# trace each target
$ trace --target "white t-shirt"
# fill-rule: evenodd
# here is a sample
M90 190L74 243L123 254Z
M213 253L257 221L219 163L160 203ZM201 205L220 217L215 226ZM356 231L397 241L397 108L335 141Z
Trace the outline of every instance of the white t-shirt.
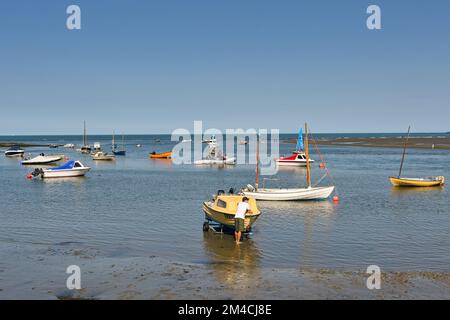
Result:
M246 212L250 209L250 207L249 203L244 202L240 202L238 205L237 211L235 215L235 218L239 218L244 219L245 217Z

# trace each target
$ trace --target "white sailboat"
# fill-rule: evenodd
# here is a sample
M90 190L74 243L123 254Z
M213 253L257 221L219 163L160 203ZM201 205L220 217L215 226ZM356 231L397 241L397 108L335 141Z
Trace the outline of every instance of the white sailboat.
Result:
M236 163L236 158L234 157L227 157L225 154L224 156L221 150L217 150L217 146L216 142L209 142L208 145L208 154L206 158L200 160L194 161L194 165L235 165Z
M256 178L255 186L249 185L240 192L246 196L253 197L257 200L274 201L290 201L313 200L319 200L328 199L335 189L335 186L319 187L312 187L311 180L309 154L308 127L305 123L305 153L307 173L307 188L259 188L259 140L258 138L257 153Z

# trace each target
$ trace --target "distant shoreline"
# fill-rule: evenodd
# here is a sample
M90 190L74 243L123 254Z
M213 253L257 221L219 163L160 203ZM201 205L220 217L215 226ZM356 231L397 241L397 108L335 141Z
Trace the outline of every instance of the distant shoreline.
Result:
M313 140L319 145L337 146L360 147L385 148L404 148L405 138L390 138L347 138L325 139L321 139ZM435 137L411 137L408 143L408 148L423 149L433 149L450 150L450 137L441 137L443 138ZM289 139L281 142L292 144L296 144L296 139Z

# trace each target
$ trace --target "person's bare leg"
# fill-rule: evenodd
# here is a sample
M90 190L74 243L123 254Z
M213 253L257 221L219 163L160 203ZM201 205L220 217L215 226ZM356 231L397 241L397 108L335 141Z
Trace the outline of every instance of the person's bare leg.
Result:
M242 232L238 231L236 237L236 243L239 244L240 242L241 237L241 233Z

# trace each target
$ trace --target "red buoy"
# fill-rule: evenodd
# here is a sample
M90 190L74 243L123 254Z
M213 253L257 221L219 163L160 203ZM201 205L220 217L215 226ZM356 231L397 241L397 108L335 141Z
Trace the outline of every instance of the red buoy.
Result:
M335 195L333 198L333 202L339 202L340 198L339 200L339 196Z
M29 180L31 180L33 178L32 174L27 174L26 178Z
M323 163L320 163L320 167L319 165L320 169L324 169L325 167L325 163L321 162Z

